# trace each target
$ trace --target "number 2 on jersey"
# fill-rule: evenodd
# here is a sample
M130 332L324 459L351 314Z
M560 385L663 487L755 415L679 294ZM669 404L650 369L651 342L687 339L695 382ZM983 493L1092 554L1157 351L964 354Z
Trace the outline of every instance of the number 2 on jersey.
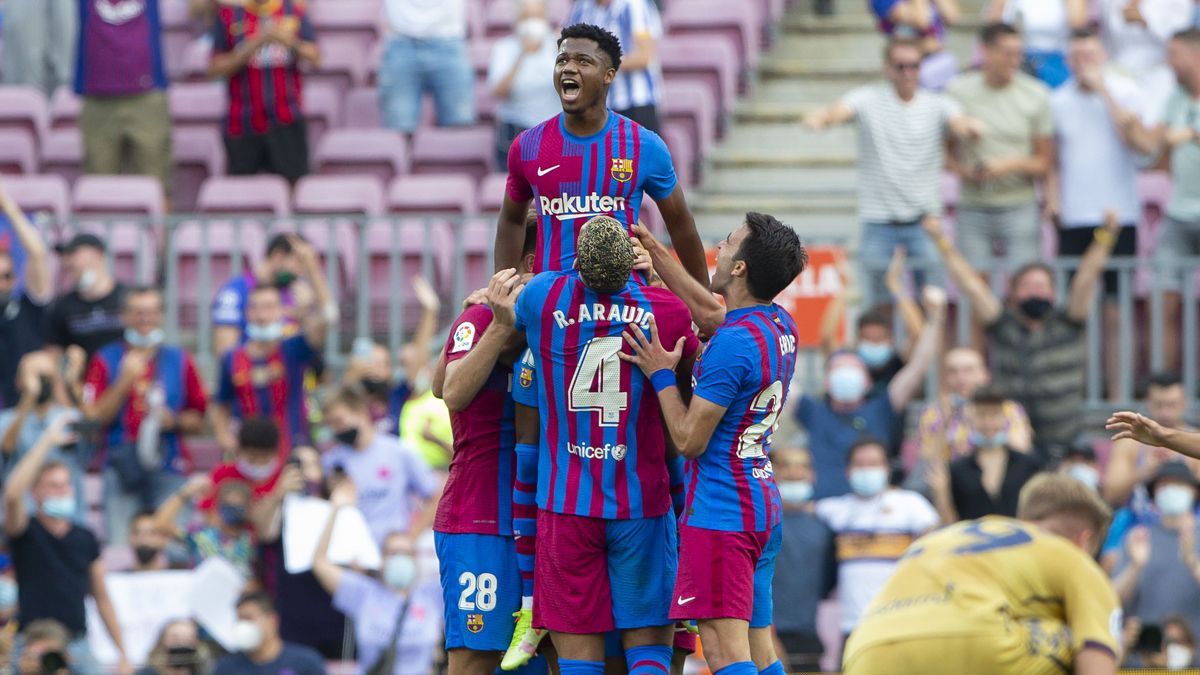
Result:
M754 458L766 456L763 440L764 435L774 430L781 412L784 392L782 382L776 381L762 390L755 398L751 405L751 410L757 413L766 413L760 422L751 425L742 433L737 454L740 459Z
M583 348L569 390L568 405L570 410L576 412L596 412L600 414L600 427L616 426L620 423L621 413L629 408L629 394L621 390L621 363L618 355L624 342L622 336L592 338Z

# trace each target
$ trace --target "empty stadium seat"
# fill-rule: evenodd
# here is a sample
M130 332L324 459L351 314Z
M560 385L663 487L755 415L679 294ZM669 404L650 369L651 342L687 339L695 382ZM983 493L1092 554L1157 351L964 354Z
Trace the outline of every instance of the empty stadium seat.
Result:
M0 128L0 173L11 174L29 174L37 172L37 156L35 139L33 133L26 129L17 127L10 128Z
M387 210L392 213L428 213L471 214L477 212L477 203L475 198L476 184L469 176L458 174L428 174L400 176L393 180L389 186L387 196Z
M697 169L696 162L695 147L685 126L677 121L666 121L662 136L672 156L673 164L680 183L686 188L695 184L695 177Z
M318 2L309 4L309 15L319 42L324 46L325 40L332 37L347 38L363 44L370 44L378 38L382 11L380 0L338 0L334 2Z
M479 124L493 125L496 117L497 109L500 103L493 93L486 81L480 81L476 80L474 90L474 98L476 107L476 111Z
M315 171L325 174L358 175L372 175L382 183L392 180L395 176L407 173L410 167L409 152L402 134L383 129L336 129L326 134L314 153L313 163Z
M28 86L0 86L0 128L20 127L25 129L39 139L43 138L49 126L48 104L42 92L36 88Z
M491 61L491 55L494 43L494 39L478 39L468 42L468 56L470 60L477 80L486 79L487 70Z
M214 127L181 127L172 130L173 157L175 165L172 184L172 209L176 212L190 213L195 210L201 185L207 178L224 174L226 159L220 132Z
M201 187L197 202L197 211L204 213L247 214L267 214L277 216L284 216L290 214L290 187L286 180L279 176L262 174L249 176L220 176L207 179Z
M480 213L489 214L498 213L501 209L506 192L507 174L502 172L489 174L479 182L478 201Z
M205 82L203 83L183 83L175 84L168 89L169 104L172 120L177 126L184 124L211 125L220 124L225 118L228 112L227 88L223 82Z
M41 169L42 173L59 175L69 182L74 183L82 173L83 153L83 144L81 131L76 127L51 130L43 139L41 147Z
M739 58L739 69L751 69L756 68L761 48L760 41L761 27L757 20L757 9L748 3L729 2L725 0L690 0L686 3L677 3L669 7L662 17L671 37L694 34L705 37L720 35L734 42Z
M152 177L127 175L111 176L88 175L78 178L72 192L72 207L79 229L95 232L106 240L119 278L149 284L156 276L158 246L163 242L161 234L161 219L165 212L165 201L161 184ZM126 221L120 216L136 216Z
M712 90L700 80L672 80L665 81L660 111L665 122L680 122L686 126L691 144L697 149L700 155L706 155L718 136L717 101Z
M414 173L441 173L450 172L467 173L477 180L493 169L495 152L494 129L486 126L449 128L421 128L415 133L412 150L412 167Z
M342 99L345 93L335 84L321 81L305 82L302 91L302 103L306 120L310 151L318 146L320 141L328 130L342 126Z
M385 194L383 186L375 177L368 175L357 176L345 175L336 176L306 176L296 183L294 195L294 214L347 214L382 215L385 211Z
M383 127L379 106L378 90L373 87L360 87L350 91L345 100L344 122L346 127L360 129L375 129Z
M305 84L309 85L321 82L331 84L337 87L340 95L357 86L365 86L368 80L372 45L360 42L352 38L331 38L321 42L320 64L316 72L310 72L305 75Z
M693 79L701 81L713 92L720 106L719 114L731 113L739 85L738 54L732 41L722 36L673 35L664 38L658 47L657 52L666 79Z
M65 220L70 211L70 192L66 181L59 175L26 175L22 176L5 176L3 180L6 191L24 212L49 212L59 221Z
M82 107L82 99L76 95L72 89L64 86L57 89L52 96L49 105L49 124L52 129L77 127Z
M209 80L208 70L211 62L212 54L212 41L204 37L199 37L188 42L183 52L179 57L178 71L172 75L172 80L181 80L185 82L205 82Z

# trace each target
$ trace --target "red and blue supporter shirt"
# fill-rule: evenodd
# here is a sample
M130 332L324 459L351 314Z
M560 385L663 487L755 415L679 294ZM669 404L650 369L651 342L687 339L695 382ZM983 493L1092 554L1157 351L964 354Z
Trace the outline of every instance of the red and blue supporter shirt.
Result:
M243 69L228 78L229 115L225 132L232 137L264 134L274 128L285 127L303 119L302 104L302 80L295 51L269 41L255 53ZM258 9L250 9L258 4L250 1L240 5L218 3L213 35L213 55L235 51L243 41L270 27L272 22L278 22L286 28L295 28L301 42L315 42L315 34L303 0L271 0Z
M560 513L610 519L659 517L672 507L666 459L666 441L657 394L639 368L618 358L618 352L631 353L621 334L632 324L648 331L650 315L654 315L663 344L673 344L685 336L684 357L692 356L699 347L687 306L668 290L631 283L614 295L599 294L585 287L576 271L542 273L531 280L519 296L516 307L517 328L526 332L532 358L542 429L539 458L538 503L541 508Z
M516 479L514 409L512 393L512 367L498 362L473 400L463 410L450 413L454 441L449 473L436 514L433 529L438 532L512 536L512 491ZM445 358L448 365L471 354L494 317L486 305L475 305L466 309L453 324L445 346Z
M780 522L782 506L768 456L771 436L776 427L794 371L796 358L796 327L790 315L778 305L756 306L730 311L707 344L693 369L693 396L727 408L702 455L685 463L685 507L680 523L701 528L725 531L768 531Z
M163 60L159 0L78 0L79 22L74 89L80 96L115 96L137 94L168 87ZM48 10L43 2L35 2L43 12Z
M181 411L190 410L203 414L207 407L207 398L198 372L190 355L179 347L163 345L158 348L155 358L151 360L143 377L134 384L127 399L106 431L105 444L110 447L119 444L136 442L138 431L150 408L145 397L152 384L161 385L165 399L165 406L176 415ZM121 363L129 347L123 340L105 345L93 355L85 376L84 399L94 403L120 376ZM186 473L192 470L191 458L179 433L171 431L162 433L162 444L165 470L177 473Z
M228 406L233 417L240 420L258 416L269 417L276 421L280 429L281 449L310 443L308 418L304 387L305 372L312 367L319 355L310 346L305 336L301 334L282 340L274 352L264 359L252 358L244 344L228 352L221 359L217 402Z

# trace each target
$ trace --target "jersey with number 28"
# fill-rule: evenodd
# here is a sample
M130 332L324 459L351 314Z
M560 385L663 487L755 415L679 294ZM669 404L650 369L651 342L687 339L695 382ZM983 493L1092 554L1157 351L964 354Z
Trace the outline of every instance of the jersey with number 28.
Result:
M702 454L685 465L685 506L681 523L695 527L725 531L768 531L781 521L780 498L768 457L771 435L776 427L794 371L796 356L796 327L790 315L778 305L759 305L728 312L693 368L694 396L727 408Z
M529 282L517 300L517 329L525 330L533 361L532 373L541 421L538 486L538 506L559 513L609 519L649 518L664 514L672 507L665 453L665 435L656 392L638 367L619 359L619 352L632 353L621 334L631 325L649 331L649 317L654 315L663 344L673 346L681 337L686 339L684 352L689 358L699 347L687 306L667 290L630 283L618 293L603 296L585 287L576 271L541 273Z

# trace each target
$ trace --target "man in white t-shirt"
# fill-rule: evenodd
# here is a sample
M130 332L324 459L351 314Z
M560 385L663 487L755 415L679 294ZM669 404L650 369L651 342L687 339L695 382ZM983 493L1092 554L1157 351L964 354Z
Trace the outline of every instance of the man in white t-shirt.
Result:
M926 215L941 215L941 174L945 159L945 141L948 134L967 139L978 135L978 124L963 116L959 105L947 97L919 89L919 72L923 56L921 43L911 39L897 38L890 40L884 52L884 74L888 81L859 87L846 94L841 101L808 115L803 123L814 132L853 121L858 127L859 217L863 224L860 261L869 273L872 302L887 297L882 278L897 245L906 249L909 260L917 265L917 282L938 284L938 255L919 223Z
M1175 79L1167 62L1167 45L1172 35L1190 26L1192 0L1103 0L1100 16L1102 34L1114 63L1136 80L1143 92L1141 112L1146 123L1155 123L1175 86Z
M887 581L910 543L939 524L939 517L933 506L917 492L889 487L890 469L885 446L877 439L863 438L849 450L848 476L853 493L817 501L816 515L835 532L838 566L838 594L841 612L841 632L847 637L856 626L864 609Z
M387 36L378 74L381 113L385 127L407 134L414 132L419 122L422 94L427 91L433 95L438 126L467 126L475 123L474 77L467 51L467 0L384 0L384 14Z

